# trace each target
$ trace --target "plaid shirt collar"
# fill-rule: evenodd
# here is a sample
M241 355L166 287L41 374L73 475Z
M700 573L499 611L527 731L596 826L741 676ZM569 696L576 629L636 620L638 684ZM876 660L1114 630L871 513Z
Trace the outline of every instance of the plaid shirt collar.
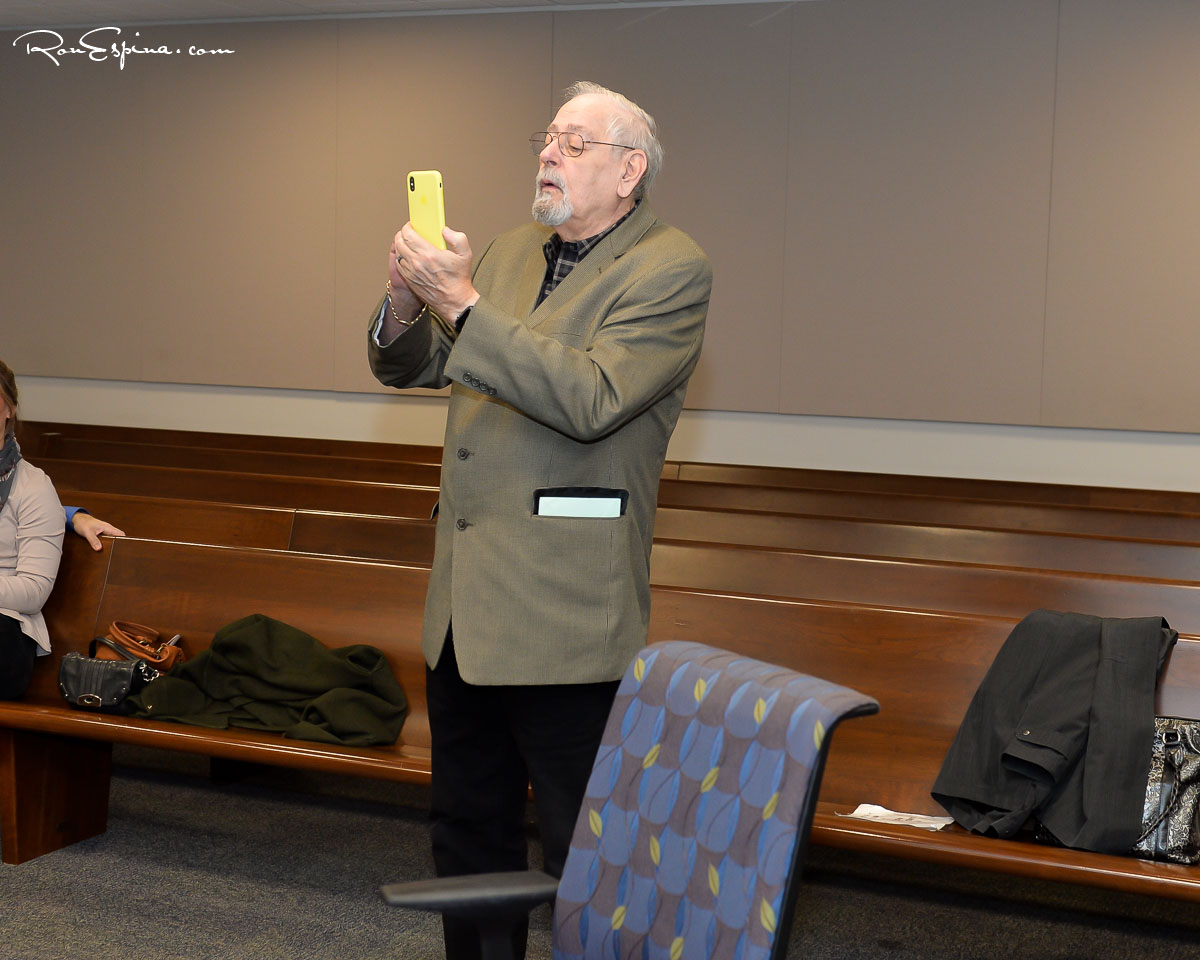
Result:
M579 241L565 241L555 232L543 245L543 252L547 262L547 268L543 284L537 302L539 306L545 299L584 257L631 215L638 205L636 204L631 210L605 231Z

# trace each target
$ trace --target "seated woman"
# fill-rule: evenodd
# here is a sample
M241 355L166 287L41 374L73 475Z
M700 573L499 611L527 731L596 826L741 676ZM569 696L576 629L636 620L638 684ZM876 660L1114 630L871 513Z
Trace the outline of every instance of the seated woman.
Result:
M0 360L0 416L4 425L0 447L0 698L9 699L21 696L29 685L35 657L49 653L49 639L41 610L52 589L59 565L65 524L63 509L48 475L23 459L14 434L18 412L16 380L10 368Z

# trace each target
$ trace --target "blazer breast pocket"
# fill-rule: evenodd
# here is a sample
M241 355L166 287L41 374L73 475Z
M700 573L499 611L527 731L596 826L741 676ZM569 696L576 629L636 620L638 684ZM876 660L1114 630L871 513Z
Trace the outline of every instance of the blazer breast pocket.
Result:
M629 495L626 489L594 487L558 487L538 489L534 493L533 516L540 517L611 518L624 516L627 510Z

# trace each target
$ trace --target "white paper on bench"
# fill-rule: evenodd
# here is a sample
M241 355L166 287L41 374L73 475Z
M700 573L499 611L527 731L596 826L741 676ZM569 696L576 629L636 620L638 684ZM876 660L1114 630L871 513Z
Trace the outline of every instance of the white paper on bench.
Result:
M854 811L848 814L836 814L840 816L879 822L908 825L931 831L940 830L954 822L952 817L933 816L910 813L895 812L881 806L870 804L860 804Z

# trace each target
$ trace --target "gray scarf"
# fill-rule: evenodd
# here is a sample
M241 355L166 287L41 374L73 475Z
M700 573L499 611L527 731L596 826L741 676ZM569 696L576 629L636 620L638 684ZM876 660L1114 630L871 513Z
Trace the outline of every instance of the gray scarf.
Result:
M15 477L17 464L21 459L21 451L14 434L9 433L6 438L3 447L0 447L0 510L6 505Z

